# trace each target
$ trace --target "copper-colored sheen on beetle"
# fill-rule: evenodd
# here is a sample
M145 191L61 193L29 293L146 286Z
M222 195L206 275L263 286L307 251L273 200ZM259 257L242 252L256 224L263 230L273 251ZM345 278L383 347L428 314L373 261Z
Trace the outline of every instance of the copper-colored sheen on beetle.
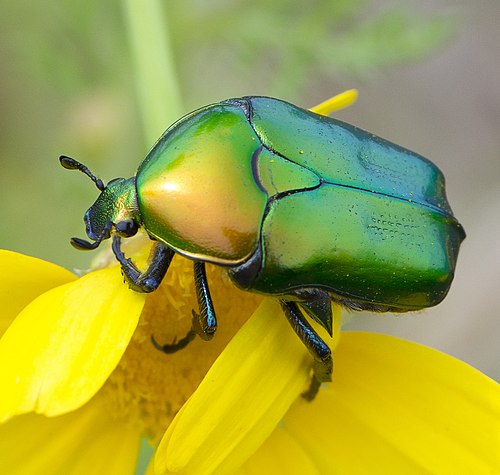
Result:
M218 106L216 112L212 109L201 111L191 120L180 121L169 132L168 142L160 140L154 152L141 164L137 176L138 203L145 228L155 237L165 241L179 253L203 260L209 254L211 261L226 264L245 261L255 250L260 236L260 226L268 197L254 180L251 157L260 144L258 137L248 125L247 118L232 107ZM250 158L247 160L234 160L242 156Z
M94 243L74 238L72 244L79 249L93 249L113 234L113 250L132 289L148 293L158 287L174 254L179 253L193 260L199 312L194 314L193 330L179 343L162 347L165 352L179 351L197 334L209 340L217 327L204 266L206 261L225 266L233 282L242 289L278 297L288 320L315 359L315 379L306 397L313 397L321 381L331 380L331 351L309 324L306 314L332 333L331 301L335 301L355 310L406 312L436 305L446 296L452 281L460 245L466 234L453 215L446 198L443 174L435 165L424 157L348 124L305 110L283 101L265 97L244 97L206 106L185 116L168 128L149 153L134 178L112 180L106 187L81 164L67 157L61 157L62 166L79 169L91 177L102 193L85 215L87 233ZM120 238L134 235L141 225L156 243L153 248L150 267L143 273L121 251Z

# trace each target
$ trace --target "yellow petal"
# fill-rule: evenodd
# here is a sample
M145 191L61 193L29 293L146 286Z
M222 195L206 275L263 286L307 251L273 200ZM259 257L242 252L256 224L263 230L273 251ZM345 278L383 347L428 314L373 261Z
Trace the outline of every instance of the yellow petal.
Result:
M146 296L131 291L124 285L118 267L114 267L90 273L74 282L53 289L41 295L23 310L8 329L0 341L0 421L11 416L31 411L51 416L61 414L78 408L90 399L102 385L116 366L126 347L137 324Z
M358 91L355 89L350 89L331 98L309 109L311 111L321 115L328 115L332 112L348 107L354 103L357 99L358 95Z
M278 426L264 443L246 462L243 466L234 473L234 475L265 475L269 474L304 475L321 475L326 472L319 472L316 467L314 462L298 443L282 428Z
M311 360L309 355L289 326L278 303L273 299L267 299L237 334L216 361L196 391L171 424L157 451L155 469L157 473L175 472L192 475L216 473L220 474L231 473L253 453L269 435L292 403L305 388L309 379Z
M45 291L76 279L76 276L67 270L54 264L38 259L7 250L0 250L0 337L18 313L30 302Z
M344 332L335 356L334 381L326 390L322 390L312 405L298 399L285 418L283 426L311 456L317 465L320 473L337 474L378 474L389 475L434 473L455 475L500 473L500 388L498 384L464 363L437 351L392 337L366 333Z
M96 398L80 409L70 414L53 418L32 414L19 416L0 426L0 473L11 475L128 475L135 474L140 436L136 429L124 422L111 420L108 415L108 409L100 398Z

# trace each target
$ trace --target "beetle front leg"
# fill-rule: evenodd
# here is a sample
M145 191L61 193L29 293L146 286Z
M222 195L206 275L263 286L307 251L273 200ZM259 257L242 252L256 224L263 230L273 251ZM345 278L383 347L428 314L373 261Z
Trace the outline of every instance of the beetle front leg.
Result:
M332 379L333 363L331 351L327 344L323 341L308 322L295 302L282 300L281 303L284 313L295 332L314 358L313 374L313 378L308 389L302 396L309 401L313 400L323 382L330 382Z
M121 266L123 274L128 283L130 288L136 292L147 293L151 292L157 289L165 275L174 256L175 252L163 244L158 242L154 242L150 255L150 264L148 268L145 272L141 272L137 267L133 261L125 256L121 249L121 238L116 233L113 237L112 249Z
M193 326L193 330L204 340L209 340L214 336L217 326L216 316L209 290L205 267L205 263L201 261L194 261L194 273L195 285L199 309L199 314L192 310L193 318L192 322Z

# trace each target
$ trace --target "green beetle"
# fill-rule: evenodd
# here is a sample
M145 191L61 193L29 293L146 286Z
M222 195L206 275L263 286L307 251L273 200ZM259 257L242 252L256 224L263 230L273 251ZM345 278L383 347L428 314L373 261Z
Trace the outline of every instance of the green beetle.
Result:
M169 127L150 151L133 178L112 180L106 186L83 165L68 157L60 157L63 167L84 171L95 183L102 193L84 216L87 234L94 243L73 237L71 242L78 249L94 249L113 234L112 248L132 289L141 292L153 292L161 282L175 252L192 259L200 311L193 314L193 330L176 344L161 346L162 351L171 352L182 348L197 334L208 340L214 335L217 323L205 272L205 261L224 266L234 283L242 289L278 297L288 320L315 359L315 377L306 397L312 398L322 381L331 381L332 361L330 350L306 320L305 313L332 334L331 300L355 310L405 312L434 306L444 298L452 282L460 244L465 236L463 228L454 217L446 198L443 175L435 165L419 155L348 124L305 110L283 101L265 97L244 97L206 106L188 114ZM149 269L142 273L120 248L121 238L133 236L141 226L154 242Z

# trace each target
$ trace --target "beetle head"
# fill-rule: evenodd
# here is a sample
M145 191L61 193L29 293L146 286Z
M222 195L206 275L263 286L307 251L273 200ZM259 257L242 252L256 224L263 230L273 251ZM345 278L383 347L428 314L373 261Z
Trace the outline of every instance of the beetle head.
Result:
M123 237L130 237L136 234L141 224L137 201L135 185L135 178L126 179L120 178L112 180L105 186L101 180L96 178L86 167L75 160L65 156L61 156L60 161L63 167L70 169L78 169L91 178L101 192L94 204L88 209L84 216L87 236L94 242L89 242L79 238L71 238L71 244L76 248L82 250L91 250L97 248L103 240L108 239L113 231Z

